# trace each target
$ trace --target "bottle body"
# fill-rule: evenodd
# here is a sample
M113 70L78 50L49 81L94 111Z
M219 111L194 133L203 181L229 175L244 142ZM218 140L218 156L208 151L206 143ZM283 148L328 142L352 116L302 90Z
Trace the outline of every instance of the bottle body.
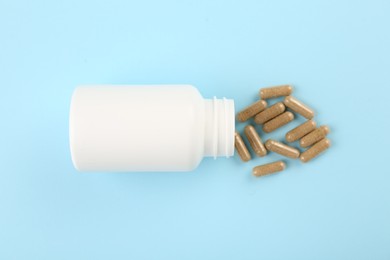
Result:
M233 155L235 145L229 142L230 134L234 139L234 104L226 105L226 113L222 113L225 118L222 124L217 121L222 119L221 113L213 111L219 106L203 98L195 87L187 85L114 86L83 86L76 89L72 98L69 127L70 133L70 143L73 163L78 170L85 171L189 171L197 167L204 156ZM228 143L215 140L224 124L229 130L224 138ZM226 146L224 151L222 146Z

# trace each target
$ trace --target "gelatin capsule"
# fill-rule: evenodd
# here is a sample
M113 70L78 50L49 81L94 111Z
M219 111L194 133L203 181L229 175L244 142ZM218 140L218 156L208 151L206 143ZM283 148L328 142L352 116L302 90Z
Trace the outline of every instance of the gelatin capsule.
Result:
M315 143L326 137L326 136L330 131L329 127L327 126L320 126L320 127L314 130L303 137L300 141L300 143L301 147L305 148L310 146Z
M290 158L296 159L299 157L300 153L301 152L297 149L293 147L287 145L283 143L273 140L267 140L265 144L265 145L267 149L268 150L279 154Z
M267 133L269 133L285 125L290 122L294 119L294 114L288 111L287 111L265 123L263 126L263 131Z
M255 128L251 125L247 125L244 129L244 132L252 148L256 154L260 157L262 157L266 155L267 153L267 151L262 141Z
M250 160L251 160L251 156L243 140L238 132L235 132L235 147L242 161L246 162Z
M265 109L267 106L267 102L263 100L259 100L247 107L237 114L237 120L241 122L245 122L246 121L250 118L254 116Z
M277 161L275 162L257 166L253 168L253 175L257 177L263 176L274 173L282 171L286 168L286 164L282 161Z
M320 141L316 143L311 147L302 153L301 152L300 160L303 162L307 162L311 160L319 155L329 148L331 144L329 140L330 139L325 138Z
M287 142L294 142L300 139L312 131L316 128L316 124L314 120L309 120L304 123L300 125L286 133L285 139L286 137Z
M285 105L281 102L279 102L267 108L263 111L259 113L255 116L254 120L256 124L263 124L268 121L274 118L279 115L285 111Z
M278 86L269 87L265 88L261 88L259 92L261 99L265 99L278 97L283 96L287 96L292 94L293 88L291 85L280 85Z
M299 114L308 119L312 119L314 116L314 111L306 105L300 101L295 98L291 96L287 96L284 101L285 106L289 108L295 112Z

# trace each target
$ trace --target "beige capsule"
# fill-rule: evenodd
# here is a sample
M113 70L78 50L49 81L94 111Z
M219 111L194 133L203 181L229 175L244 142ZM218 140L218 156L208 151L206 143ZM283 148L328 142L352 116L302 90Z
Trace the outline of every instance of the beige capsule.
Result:
M276 97L292 95L291 94L294 88L290 85L278 85L280 86L276 86L265 88L261 88L259 92L261 99L275 98Z
M294 142L300 139L312 131L316 128L316 122L313 120L309 120L304 123L300 125L286 133L285 137L288 143L289 142Z
M242 161L246 162L250 160L251 160L251 156L243 140L238 132L235 132L235 147Z
M244 132L252 148L256 154L260 157L262 157L266 155L267 153L267 151L262 141L255 128L251 125L247 125L244 129Z
M312 119L314 116L314 111L306 105L300 101L295 98L291 96L287 96L284 101L285 106L289 108L295 112L299 114L308 119Z
M257 177L263 176L274 173L282 171L286 168L286 164L282 161L278 161L271 163L257 166L253 168L253 175Z
M300 141L300 143L301 147L305 148L308 147L322 139L326 137L326 136L330 131L329 127L327 126L320 126L320 127L309 133L303 137Z
M243 110L237 114L237 120L241 122L245 122L246 121L250 118L254 116L265 109L267 106L267 102L263 100L259 100L247 107Z
M285 125L290 122L294 119L294 114L288 111L287 111L265 123L263 126L263 131L267 133L269 133Z
M324 138L302 153L301 152L300 160L303 162L307 162L311 160L319 155L323 152L330 147L331 144L329 139L325 138Z
M260 124L262 124L274 118L279 115L285 111L285 105L281 102L279 102L267 108L263 111L256 115L254 118L255 123Z
M293 159L297 159L299 157L300 153L301 152L297 149L293 147L287 145L283 143L273 140L267 140L265 144L265 145L267 149L268 150L279 154Z

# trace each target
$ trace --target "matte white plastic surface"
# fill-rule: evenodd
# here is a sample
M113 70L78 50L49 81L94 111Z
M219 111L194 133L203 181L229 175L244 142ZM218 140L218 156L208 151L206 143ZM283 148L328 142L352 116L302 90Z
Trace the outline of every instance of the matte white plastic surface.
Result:
M81 171L188 171L196 168L204 156L231 156L234 152L234 100L204 100L196 88L190 85L168 85L144 86L82 86L75 89L71 103L69 129L70 133L70 144L73 162L76 168Z

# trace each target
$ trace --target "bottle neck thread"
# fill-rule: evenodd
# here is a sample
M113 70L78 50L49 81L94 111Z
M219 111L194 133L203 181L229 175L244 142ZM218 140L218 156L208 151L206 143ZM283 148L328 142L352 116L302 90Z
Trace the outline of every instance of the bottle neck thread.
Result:
M204 155L216 158L219 157L226 156L227 158L234 155L234 143L235 121L234 101L230 99L222 98L224 99L218 99L215 97L212 99L205 99L205 132Z

